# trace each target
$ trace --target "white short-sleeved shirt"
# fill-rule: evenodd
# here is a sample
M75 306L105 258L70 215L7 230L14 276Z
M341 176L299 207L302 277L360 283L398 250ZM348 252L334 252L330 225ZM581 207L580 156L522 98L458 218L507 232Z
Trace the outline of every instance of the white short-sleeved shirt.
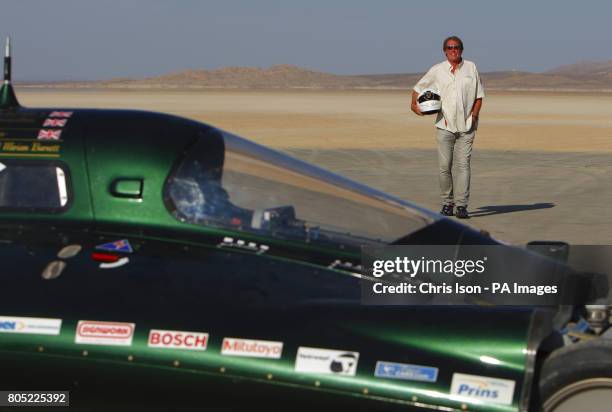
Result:
M436 127L453 132L469 132L472 126L472 120L471 113L475 100L485 96L484 91L476 65L472 61L463 60L457 67L454 73L451 72L452 66L447 60L433 66L419 81L414 87L414 91L420 93L427 89L434 89L440 92L442 108L436 119Z

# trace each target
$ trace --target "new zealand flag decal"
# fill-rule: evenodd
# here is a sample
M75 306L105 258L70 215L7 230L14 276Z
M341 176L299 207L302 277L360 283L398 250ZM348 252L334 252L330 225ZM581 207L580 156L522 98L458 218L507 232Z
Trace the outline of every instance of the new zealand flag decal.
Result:
M132 247L127 239L122 239L124 240L120 240L99 245L97 245L94 249L107 251L111 252L115 252L132 253L133 251Z

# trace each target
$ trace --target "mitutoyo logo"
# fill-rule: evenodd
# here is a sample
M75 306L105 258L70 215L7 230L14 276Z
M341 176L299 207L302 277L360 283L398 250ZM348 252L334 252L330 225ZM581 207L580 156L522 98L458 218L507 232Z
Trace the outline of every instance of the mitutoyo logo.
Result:
M232 338L224 338L222 346L222 355L240 356L264 358L280 359L282 353L283 343L275 341L256 340Z

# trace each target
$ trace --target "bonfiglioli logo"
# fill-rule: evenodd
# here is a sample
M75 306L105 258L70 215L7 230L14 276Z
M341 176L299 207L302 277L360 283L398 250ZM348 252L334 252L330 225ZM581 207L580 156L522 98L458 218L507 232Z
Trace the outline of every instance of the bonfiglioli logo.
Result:
M5 333L39 334L46 335L60 335L62 320L60 319L46 318L12 317L0 316L0 332Z

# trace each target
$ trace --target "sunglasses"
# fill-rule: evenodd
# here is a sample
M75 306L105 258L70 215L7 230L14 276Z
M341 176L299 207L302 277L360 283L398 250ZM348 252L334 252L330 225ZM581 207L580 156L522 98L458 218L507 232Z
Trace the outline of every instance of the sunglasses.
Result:
M452 45L450 46L446 46L446 49L449 50L461 50L461 46L457 45Z

